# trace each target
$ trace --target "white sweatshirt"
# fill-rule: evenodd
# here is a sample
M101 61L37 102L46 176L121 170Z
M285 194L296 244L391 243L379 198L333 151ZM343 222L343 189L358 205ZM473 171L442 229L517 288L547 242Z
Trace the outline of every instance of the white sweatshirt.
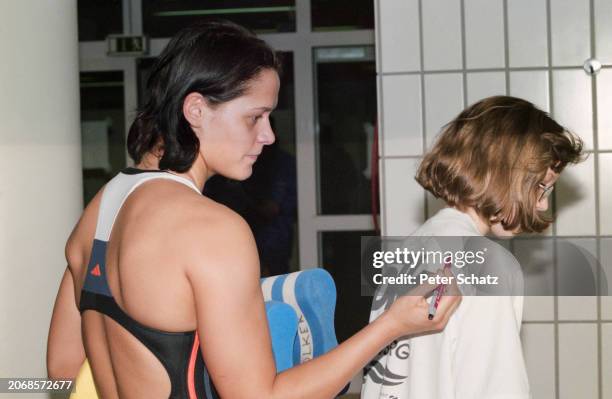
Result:
M361 399L526 399L531 398L520 338L523 302L523 296L464 296L461 303L444 330L439 333L401 339L393 343L377 356L365 370ZM417 236L476 236L481 235L470 216L452 208L445 208L429 219L412 235ZM376 309L371 312L370 322L376 319L385 309ZM517 262L516 269L508 272L520 279L520 270Z

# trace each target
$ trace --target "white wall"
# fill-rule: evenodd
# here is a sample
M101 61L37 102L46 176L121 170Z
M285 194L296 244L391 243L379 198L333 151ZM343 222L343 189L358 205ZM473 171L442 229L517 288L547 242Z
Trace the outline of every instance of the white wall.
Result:
M609 259L612 228L612 183L609 177L612 170L612 28L612 3L608 0L376 0L377 67L379 98L379 119L382 144L380 148L382 223L384 235L407 235L442 206L422 189L413 179L416 165L442 126L468 105L484 97L496 94L507 94L525 98L552 112L552 116L582 136L590 155L586 162L564 172L555 193L559 211L558 220L549 234L566 237L574 237L573 241L602 260ZM534 398L612 398L612 384L608 381L612 371L612 298L526 298L523 343ZM605 68L593 79L582 70L582 63L589 57L599 58ZM580 198L576 200L571 185L580 186ZM612 275L612 266L608 265L608 276Z
M0 171L0 305L0 377L46 377L45 358L47 333L53 304L59 281L65 267L64 252L65 241L82 208L81 158L79 124L79 103L77 37L77 13L76 0L1 0L0 5Z

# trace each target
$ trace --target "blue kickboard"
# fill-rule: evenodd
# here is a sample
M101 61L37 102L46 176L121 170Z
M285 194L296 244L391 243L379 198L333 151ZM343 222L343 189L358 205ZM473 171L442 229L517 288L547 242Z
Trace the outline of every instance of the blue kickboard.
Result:
M297 315L291 306L278 301L266 301L265 304L266 313L271 337L272 349L275 361L277 374L293 366L293 355L292 350L296 337L298 324Z

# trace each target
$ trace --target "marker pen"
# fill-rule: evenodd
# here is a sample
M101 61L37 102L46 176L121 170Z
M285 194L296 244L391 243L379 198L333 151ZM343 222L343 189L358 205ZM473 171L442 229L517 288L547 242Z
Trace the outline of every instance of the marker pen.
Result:
M428 319L433 320L441 298L444 293L446 287L445 284L441 284L434 290L433 294L436 298L433 298L429 304L429 310ZM451 268L450 260L445 259L444 270Z

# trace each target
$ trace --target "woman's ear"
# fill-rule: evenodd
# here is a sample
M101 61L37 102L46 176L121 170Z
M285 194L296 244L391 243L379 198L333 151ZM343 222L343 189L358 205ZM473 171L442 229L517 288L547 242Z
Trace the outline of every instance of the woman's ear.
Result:
M192 92L187 95L183 103L183 114L185 118L192 127L197 128L201 127L204 114L209 108L206 100L201 94L196 92Z

